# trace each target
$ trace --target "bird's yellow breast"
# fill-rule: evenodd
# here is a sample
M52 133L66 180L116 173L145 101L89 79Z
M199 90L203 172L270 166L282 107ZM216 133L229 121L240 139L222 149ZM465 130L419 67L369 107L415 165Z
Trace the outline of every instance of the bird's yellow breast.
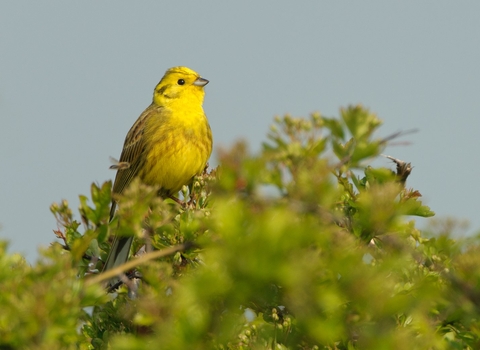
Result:
M157 186L163 191L169 194L176 194L184 185L189 184L194 176L201 173L205 167L212 150L212 135L207 119L201 107L195 111L190 108L183 109L178 107L172 110L167 109L159 114L152 116L146 123L144 131L145 145L144 151L145 155L144 165L140 171L139 175L142 181L147 184Z

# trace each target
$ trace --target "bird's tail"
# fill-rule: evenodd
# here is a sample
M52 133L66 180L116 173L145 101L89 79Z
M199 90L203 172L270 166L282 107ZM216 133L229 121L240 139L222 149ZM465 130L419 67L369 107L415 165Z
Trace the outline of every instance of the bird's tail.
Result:
M127 262L129 255L131 245L133 241L133 237L120 237L116 236L112 245L111 249L104 266L103 271L109 270L119 266ZM119 282L119 277L114 279L110 280L109 285L111 286Z

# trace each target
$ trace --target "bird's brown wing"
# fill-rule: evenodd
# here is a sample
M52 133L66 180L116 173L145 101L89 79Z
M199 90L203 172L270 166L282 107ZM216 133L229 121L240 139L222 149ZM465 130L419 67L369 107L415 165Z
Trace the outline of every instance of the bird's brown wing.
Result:
M143 135L146 121L154 114L156 114L160 112L161 107L152 104L140 115L127 134L119 162L128 165L124 168L120 168L117 172L112 190L113 194L121 194L129 184L130 184L141 168L144 158L142 154L144 151L145 144ZM110 220L115 212L116 202L113 198L110 213Z

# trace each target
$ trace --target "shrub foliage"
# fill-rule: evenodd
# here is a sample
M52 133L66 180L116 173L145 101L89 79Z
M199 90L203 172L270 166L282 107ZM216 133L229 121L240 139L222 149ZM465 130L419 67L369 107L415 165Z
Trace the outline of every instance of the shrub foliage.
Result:
M92 184L90 197L80 196L79 220L75 219L67 201L52 205L51 210L59 222L58 239L32 267L20 255L6 254L6 243L0 244L0 344L2 348L161 349L480 349L480 247L478 237L454 241L447 232L422 232L415 227L414 216L430 217L434 213L420 201L420 191L408 188L408 177L413 168L406 162L395 160L390 169L369 166L381 154L391 138L375 138L382 121L360 105L341 109L339 118L328 118L315 113L308 118L277 117L260 154L251 154L246 144L241 142L218 152L220 166L196 178L192 188L183 190L184 205L158 198L153 189L135 182L119 200L119 209L114 220L109 222L111 183ZM101 273L113 234L136 236L132 251L136 256L119 271L124 282L114 294L104 291L109 275Z

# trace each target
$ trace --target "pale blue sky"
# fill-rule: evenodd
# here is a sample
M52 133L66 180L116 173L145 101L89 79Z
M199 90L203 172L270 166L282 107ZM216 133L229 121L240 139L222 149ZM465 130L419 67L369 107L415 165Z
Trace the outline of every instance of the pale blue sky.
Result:
M385 122L378 136L386 136L397 131L418 128L420 132L403 137L411 145L389 147L385 153L410 162L415 168L407 184L421 191L424 200L440 217L449 216L471 220L470 233L480 229L478 178L480 174L478 159L480 123L480 21L480 1L302 1L221 1L211 2L187 1L169 3L158 1L79 1L3 1L0 7L0 236L11 241L10 251L19 251L34 260L38 245L46 246L54 240L55 221L48 208L52 202L67 199L76 211L79 194L88 194L91 182L102 183L115 175L109 168L109 156L118 158L128 129L151 100L152 91L166 69L172 66L186 65L210 80L204 106L210 121L216 145L228 145L238 138L246 138L254 150L259 149L274 116L290 113L298 117L317 110L328 116L337 116L340 106L361 103L377 113ZM382 165L391 166L386 159Z

